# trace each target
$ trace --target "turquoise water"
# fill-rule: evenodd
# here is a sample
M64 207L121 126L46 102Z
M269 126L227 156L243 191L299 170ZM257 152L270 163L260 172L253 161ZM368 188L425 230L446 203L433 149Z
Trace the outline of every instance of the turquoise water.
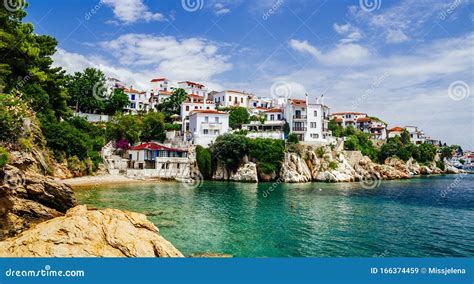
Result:
M159 227L161 234L186 255L201 252L224 253L239 257L414 257L474 256L474 175L458 176L450 175L399 181L383 181L377 189L364 189L359 183L333 184L321 183L299 184L280 184L271 191L272 183L253 184L217 182L205 182L200 188L190 189L179 183L166 183L95 188L77 191L79 202L100 208L110 207L144 213Z

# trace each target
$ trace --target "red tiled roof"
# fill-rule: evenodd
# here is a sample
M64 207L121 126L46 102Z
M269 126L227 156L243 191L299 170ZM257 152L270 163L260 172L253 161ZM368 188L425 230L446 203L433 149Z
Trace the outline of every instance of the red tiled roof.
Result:
M124 88L123 91L129 93L143 94L147 92L142 92L134 89Z
M389 132L402 132L406 129L396 126L398 127L396 127L389 129Z
M159 91L159 94L162 95L171 95L174 93L167 91Z
M344 115L348 114L361 115L367 115L366 113L354 112L336 112L338 113L333 113L330 115Z
M188 94L188 97L191 98L197 98L202 99L205 97L194 94Z
M260 107L256 107L256 109L261 110L265 110L263 111L270 110L268 108Z
M226 114L228 113L214 110L193 110L192 112L191 110L191 115L196 113L209 114Z
M264 112L269 113L278 113L282 112L282 109L276 108L272 109L270 109Z
M200 87L204 87L206 86L202 84L189 81L182 81L184 82L179 82L179 84L184 83L185 83L190 86L194 86L198 87L202 88Z
M291 105L298 106L306 106L306 100L305 100L294 99L290 100Z
M335 121L337 123L342 123L343 121L343 119L341 118L336 118Z
M157 82L164 81L167 79L165 78L155 78L157 79L152 79L151 82Z
M161 150L179 152L188 152L185 150L175 148L171 148L155 143L151 142L149 143L144 143L137 146L132 147L128 150Z
M358 117L357 122L369 122L372 120L370 118L366 117L361 117L363 118L359 118Z

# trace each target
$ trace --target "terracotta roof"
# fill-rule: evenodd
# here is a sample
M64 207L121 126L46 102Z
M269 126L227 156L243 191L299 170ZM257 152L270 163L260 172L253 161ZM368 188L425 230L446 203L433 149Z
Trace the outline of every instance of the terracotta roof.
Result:
M305 100L294 99L290 100L291 105L298 106L306 106L306 100Z
M265 111L270 109L262 107L257 107L254 109L263 110Z
M401 127L397 127L399 126L389 129L389 132L403 132L405 129Z
M159 94L162 95L171 95L174 93L167 91L159 91Z
M129 93L143 94L147 92L143 92L136 90L129 88L131 89L127 88L124 88L123 91Z
M354 112L336 112L338 113L333 113L331 114L332 116L337 115L344 115L348 114L361 115L367 115L366 113Z
M191 110L191 115L196 113L207 114L226 114L228 113L214 110L193 110L192 112Z
M204 87L206 86L202 84L189 81L181 81L183 82L179 82L179 84L184 83L188 84L189 86Z
M167 151L184 152L188 152L185 150L175 148L171 148L155 143L151 142L149 143L144 143L137 146L132 147L128 150L163 150Z
M152 79L151 82L157 82L164 81L167 79L165 78L155 78L157 79Z
M202 99L205 97L194 94L188 94L188 97L191 98L198 98Z
M341 118L336 118L335 121L337 123L342 123L343 121L343 119Z
M370 118L366 117L361 117L363 118L359 118L358 117L357 122L369 122L372 120Z
M283 110L279 108L273 108L275 109L270 109L264 112L269 113L278 113L283 112Z

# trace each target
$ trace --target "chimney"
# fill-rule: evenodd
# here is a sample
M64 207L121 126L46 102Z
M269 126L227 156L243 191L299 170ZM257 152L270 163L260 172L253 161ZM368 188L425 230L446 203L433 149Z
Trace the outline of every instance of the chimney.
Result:
M307 107L309 104L309 97L307 93L305 93L305 98Z

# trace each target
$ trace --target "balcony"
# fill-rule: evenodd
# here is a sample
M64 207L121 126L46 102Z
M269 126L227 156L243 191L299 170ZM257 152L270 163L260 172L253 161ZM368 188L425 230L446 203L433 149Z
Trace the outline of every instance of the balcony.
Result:
M305 115L293 115L293 119L298 120L306 120L307 118L307 116Z
M306 132L307 130L307 128L305 127L294 127L291 129L295 132Z

